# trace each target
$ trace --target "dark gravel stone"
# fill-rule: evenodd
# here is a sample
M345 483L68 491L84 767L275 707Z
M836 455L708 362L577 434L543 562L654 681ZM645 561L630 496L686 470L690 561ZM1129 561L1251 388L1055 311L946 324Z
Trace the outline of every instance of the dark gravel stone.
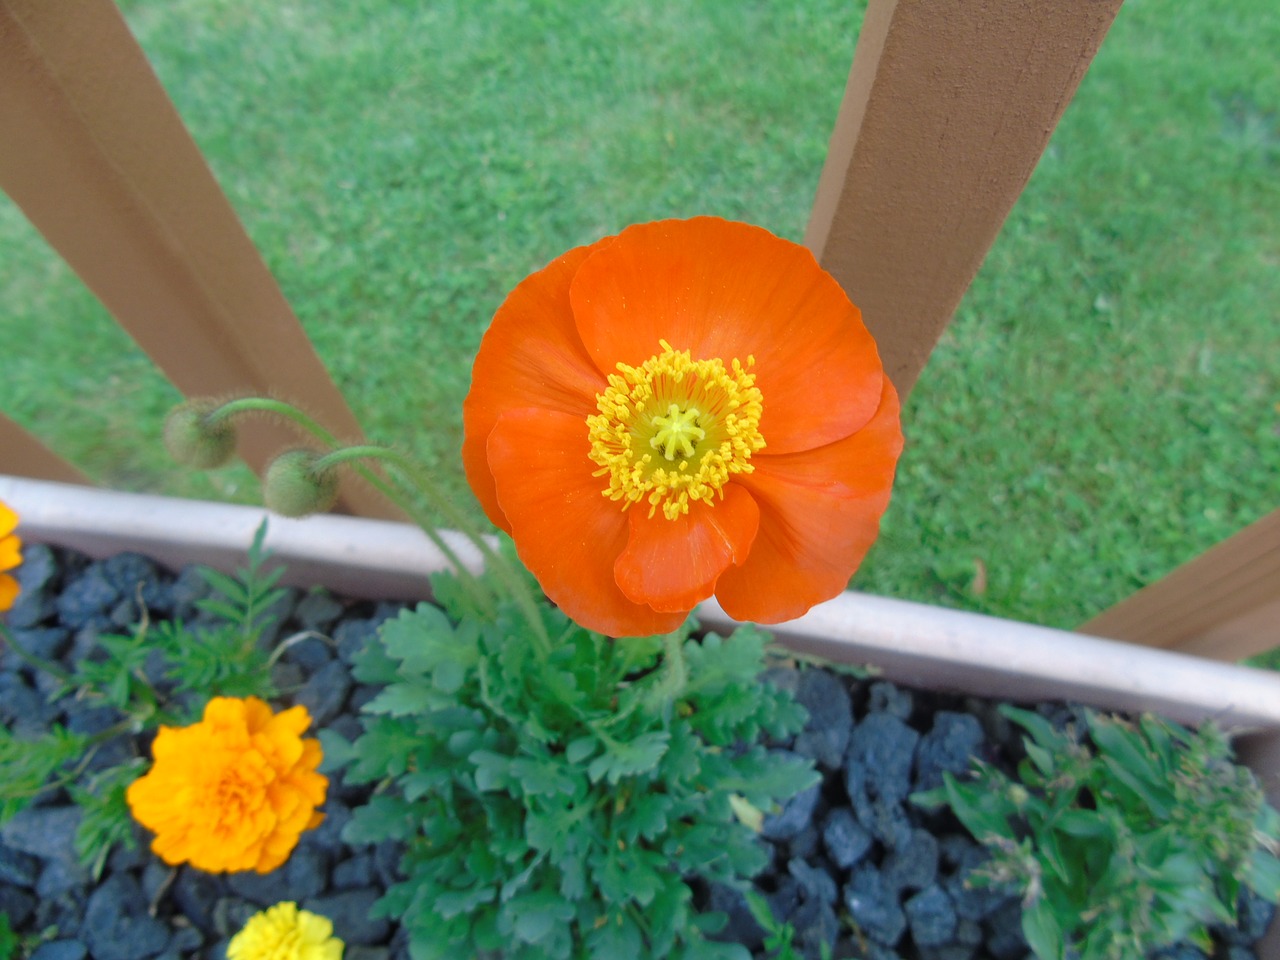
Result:
M336 620L343 614L344 606L324 590L316 590L307 593L297 604L294 615L302 629L325 634Z
M88 956L88 948L82 941L71 939L61 939L52 941L42 944L31 953L30 960L85 960Z
M984 739L983 727L974 716L948 711L940 711L935 716L932 728L921 739L916 752L914 789L918 791L929 790L942 785L944 771L959 775L969 771L972 757L978 754Z
M806 901L800 905L790 918L796 940L800 945L805 960L822 960L824 946L830 950L840 933L840 923L832 902L819 899Z
M932 834L922 829L913 829L905 836L905 841L894 847L886 857L882 865L882 872L885 885L892 890L921 890L933 884L937 875L939 856L938 842Z
M717 883L710 886L707 910L714 912L721 912L727 917L726 926L711 938L719 942L741 943L751 950L757 950L762 947L766 932L753 915L743 892L730 885Z
M852 706L849 694L843 683L834 675L822 669L808 669L800 673L795 698L810 714L804 731L797 736L792 750L830 769L838 769L842 764L853 726Z
M902 806L910 790L910 775L912 760L919 735L899 718L888 713L872 713L856 725L851 736L845 773L847 791L857 820L878 839L893 846L907 827L906 813Z
M179 872L170 890L170 896L186 918L207 936L217 935L214 914L215 906L223 890L223 882L220 878L185 866Z
M328 642L313 636L304 638L291 643L283 655L285 659L309 673L317 671L333 660L335 655L334 650Z
M105 625L109 620L109 612L121 597L121 592L107 578L100 564L96 564L89 567L79 576L68 583L57 598L56 607L59 617L63 624L72 629L78 629L94 622Z
M342 931L342 938L346 943L354 945L379 945L389 937L391 932L390 924L384 919L369 919L370 908L380 895L376 890L352 890L306 900L303 907L331 920L335 930Z
M860 861L873 846L874 840L870 833L858 823L851 809L847 807L836 807L829 812L824 822L822 830L824 848L835 865L842 870L847 870Z
M36 911L37 900L33 893L27 890L12 886L0 884L0 912L6 915L14 928L21 928Z
M900 688L894 684L886 681L880 681L871 685L868 693L867 714L888 714L904 721L909 720L914 708L914 699L910 691Z
M335 890L354 889L370 887L376 882L376 874L374 858L371 853L362 853L345 860L335 866L332 873L331 885Z
M15 643L21 646L27 652L48 661L56 662L70 649L72 638L71 631L56 627L33 627L29 629L12 629L11 634Z
M349 667L353 665L355 657L363 650L371 638L376 636L379 623L370 619L353 619L342 622L334 631L333 637L337 644L338 654L342 662Z
M39 868L39 861L32 855L12 848L0 842L0 883L29 889L35 886Z
M143 960L160 954L168 944L170 933L167 926L148 915L148 903L136 881L128 874L116 874L106 879L90 896L86 908L81 934L95 960Z
M795 837L811 823L818 801L821 784L815 784L786 801L779 813L765 817L761 834L765 838L771 840L787 840Z
M1222 932L1224 941L1231 944L1252 944L1263 936L1269 928L1276 913L1276 905L1259 896L1250 889L1244 888L1239 895L1237 909L1238 921L1236 930Z
M958 918L948 896L938 885L932 885L905 901L903 905L912 938L917 946L939 946L947 943L955 934Z
M0 827L0 841L13 850L33 855L47 862L54 860L75 860L74 836L81 818L80 808L73 806L31 807L19 812Z
M879 872L865 864L854 870L843 892L845 905L852 919L867 938L881 945L891 947L896 946L906 929L907 920L895 893L886 887Z
M786 842L786 853L789 858L809 859L819 852L820 847L821 835L815 821L821 816L821 798L809 823L797 834Z
M310 677L298 692L294 702L303 705L310 711L313 729L322 728L338 715L345 703L353 683L349 671L341 662L332 661Z
M994 960L1022 960L1028 950L1028 945L1022 932L1021 923L1022 912L1020 903L1014 900L1004 904L985 921L986 947Z
M787 870L794 877L799 885L805 900L818 900L832 905L837 901L838 891L836 881L827 870L818 868L799 858L794 858L788 863Z
M44 709L43 698L16 672L0 673L0 720L10 733L18 737L36 737L43 733L46 725L43 721Z
M196 602L210 596L213 592L197 565L189 565L182 568L177 577L169 587L168 596L173 617L189 624L196 620L201 615Z

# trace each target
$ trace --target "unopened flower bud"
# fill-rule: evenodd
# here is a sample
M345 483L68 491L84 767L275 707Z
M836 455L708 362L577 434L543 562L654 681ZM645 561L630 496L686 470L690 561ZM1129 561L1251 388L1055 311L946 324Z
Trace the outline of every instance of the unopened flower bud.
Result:
M270 510L283 516L297 518L329 510L338 498L338 476L333 468L315 470L320 455L310 450L298 449L280 454L268 467L263 482L263 495L265 504Z
M166 418L163 434L164 442L172 457L181 464L198 469L212 469L226 464L235 453L236 435L229 417L213 421L210 416L221 406L219 402L205 398L188 401L174 408Z

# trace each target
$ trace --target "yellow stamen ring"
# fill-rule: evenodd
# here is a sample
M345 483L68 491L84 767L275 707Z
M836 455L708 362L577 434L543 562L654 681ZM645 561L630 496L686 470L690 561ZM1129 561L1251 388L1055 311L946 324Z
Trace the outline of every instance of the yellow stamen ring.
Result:
M675 351L666 340L659 340L662 351L636 367L617 363L618 374L609 375L607 389L596 397L598 414L587 417L591 460L601 468L592 475L609 479L602 495L621 503L624 510L637 503L648 502L651 516L660 508L668 520L688 513L690 501L711 501L724 495L723 488L733 474L752 472L751 456L766 445L758 429L763 399L751 372L755 357L748 356L745 366L735 357L727 367L721 359L693 360L689 351Z

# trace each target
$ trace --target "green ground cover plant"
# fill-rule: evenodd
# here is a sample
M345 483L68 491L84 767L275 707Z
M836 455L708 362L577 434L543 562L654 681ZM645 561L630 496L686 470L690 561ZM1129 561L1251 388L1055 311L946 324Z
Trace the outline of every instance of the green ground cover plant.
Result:
M1059 729L1039 713L1006 706L1000 712L1023 729L1026 754L1014 778L977 759L970 777L962 779L946 772L943 786L911 798L924 807L946 804L991 855L972 882L1012 886L1022 898L1022 929L1038 960L1119 960L1143 956L1185 940L1211 952L1210 926L1215 923L1236 924L1244 890L1274 903L1280 896L1280 815L1267 803L1261 786L1249 768L1235 764L1230 740L1211 722L1194 731L1149 714L1134 721L1086 711L1082 724Z
M458 411L479 337L506 289L558 252L640 220L708 212L758 223L785 237L800 239L853 50L862 4L823 0L782 3L485 3L328 2L307 7L204 0L176 4L123 0L124 14L370 438L403 442L465 503ZM1201 0L1179 6L1151 1L1126 4L1030 183L905 409L909 441L883 537L854 584L867 590L1070 627L1275 507L1280 467L1280 331L1274 305L1280 298L1280 83L1269 52L1280 46L1280 14L1269 0ZM6 200L0 202L0 333L7 342L0 408L108 486L256 501L257 483L244 468L199 477L169 469L158 426L177 396Z

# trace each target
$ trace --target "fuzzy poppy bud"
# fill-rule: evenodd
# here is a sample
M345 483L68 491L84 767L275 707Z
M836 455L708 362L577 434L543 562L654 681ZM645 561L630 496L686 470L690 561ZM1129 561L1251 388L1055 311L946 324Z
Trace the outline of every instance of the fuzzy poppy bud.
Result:
M172 457L181 464L198 469L211 469L225 465L234 456L236 441L235 431L229 417L213 420L212 416L222 405L216 401L207 399L193 399L175 407L166 417L163 434L164 442Z
M327 511L335 504L338 493L338 476L333 468L317 470L316 465L321 456L310 450L298 449L286 452L276 457L268 467L263 482L263 501L270 510L283 516L296 518Z

